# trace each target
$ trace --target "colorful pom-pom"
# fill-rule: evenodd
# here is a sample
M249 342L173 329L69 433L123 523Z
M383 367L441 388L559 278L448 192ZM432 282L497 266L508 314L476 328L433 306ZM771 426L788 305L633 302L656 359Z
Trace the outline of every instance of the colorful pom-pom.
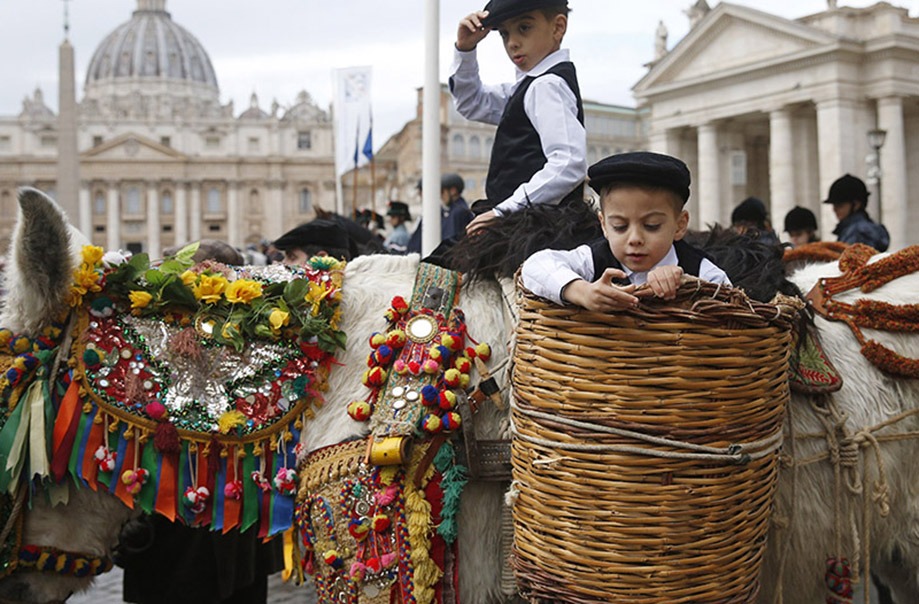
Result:
M17 354L21 354L30 351L32 348L32 344L29 338L24 336L18 336L14 337L10 344L12 351Z
M446 431L453 431L459 429L462 423L461 416L456 411L451 411L444 414L441 419L442 419L443 429Z
M438 389L434 386L429 384L424 386L421 391L422 403L426 406L432 406L438 403L439 399L439 394Z
M94 458L100 472L109 472L113 471L115 466L117 453L109 450L104 445L100 445L94 452Z
M392 360L394 355L394 351L389 345L383 344L374 353L377 358L377 363L382 366L388 365Z
M391 525L391 521L389 517L384 514L376 514L372 520L372 527L375 532L380 533L384 532L389 529Z
M225 498L235 500L241 500L243 493L243 483L239 480L233 480L227 482L224 488L224 492Z
M488 361L491 355L491 348L487 343L483 342L476 345L475 351L479 358L483 361Z
M124 484L128 493L132 495L139 493L144 484L146 484L149 474L147 470L141 468L136 470L126 470L122 473L121 478L122 483Z
M434 434L441 432L443 428L443 423L440 417L434 414L428 414L423 417L421 424L422 429L427 433Z
M98 352L94 349L86 349L83 354L83 361L86 367L91 368L91 369L99 366L102 360Z
M372 557L367 559L366 563L366 567L370 572L375 574L378 573L382 570L382 564L380 558L376 557Z
M429 358L439 362L443 357L443 347L438 345L434 345L429 349L428 354Z
M386 342L386 336L380 332L376 332L371 335L369 342L371 347L375 349L377 348Z
M367 376L367 383L372 386L377 387L381 386L386 380L387 376L387 371L379 367L374 367L368 371Z
M366 574L367 568L364 564L358 561L354 561L349 570L349 576L353 582L358 583L362 583Z
M278 492L284 495L290 495L296 492L298 484L297 474L295 470L291 468L285 468L283 467L279 469L274 478L274 485Z
M470 383L470 378L469 374L463 373L460 376L460 381L459 385L461 389L467 389Z
M393 370L399 375L405 375L409 370L408 365L401 359L397 359L393 365Z
M415 361L409 361L407 365L408 371L411 375L418 376L421 372L422 366L419 362Z
M7 347L12 339L13 337L13 332L9 329L3 327L0 331L0 347Z
M444 376L443 379L445 384L452 388L458 387L460 384L460 378L461 374L456 368L451 368L444 372Z
M353 518L349 523L348 530L352 537L357 541L362 541L368 536L370 529L370 522L365 518Z
M456 394L453 392L448 390L440 393L438 404L442 410L450 410L455 408L456 404Z
M454 363L454 367L462 373L468 374L471 370L472 366L471 360L466 357L458 357Z
M477 355L476 349L473 347L466 347L464 351L464 355L470 359L474 359Z
M387 335L385 343L394 349L401 349L406 343L406 333L400 329L390 331Z
M323 559L328 565L337 570L343 568L344 562L335 548L326 551L323 555Z
M347 408L347 412L350 417L356 421L366 421L371 417L373 408L367 401L352 401Z
M403 314L408 311L409 305L403 297L399 296L395 296L392 300L391 306L395 310L401 314Z
M438 372L440 368L440 365L438 361L432 359L428 359L423 362L422 369L426 374L432 375Z
M194 514L201 514L205 509L211 492L205 486L193 487L190 486L186 488L183 498L184 502Z
M271 489L271 485L269 481L262 472L256 470L251 472L250 476L253 481L258 487L261 491L265 492L269 492Z
M165 405L158 401L152 401L144 406L144 411L149 418L158 421L165 417L167 412Z

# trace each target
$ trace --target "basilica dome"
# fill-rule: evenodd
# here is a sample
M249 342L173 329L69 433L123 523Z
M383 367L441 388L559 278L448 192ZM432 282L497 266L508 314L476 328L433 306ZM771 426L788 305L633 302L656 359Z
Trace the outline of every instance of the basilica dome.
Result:
M86 75L86 96L91 97L115 93L125 84L135 91L142 87L149 91L162 90L165 85L182 97L194 90L194 96L218 99L219 91L216 76L209 57L201 43L188 31L173 21L166 9L166 0L138 0L137 7L129 21L121 25L105 38L93 54Z

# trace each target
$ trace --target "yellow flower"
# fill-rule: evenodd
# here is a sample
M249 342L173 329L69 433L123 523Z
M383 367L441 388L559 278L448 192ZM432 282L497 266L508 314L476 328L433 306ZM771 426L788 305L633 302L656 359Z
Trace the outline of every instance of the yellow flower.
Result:
M271 312L268 319L269 323L274 334L278 334L281 328L289 324L289 313L275 307Z
M333 291L331 289L311 281L309 284L309 290L305 297L305 301L312 305L311 312L312 316L318 315L321 302Z
M80 306L82 303L83 296L85 292L74 286L72 286L69 291L67 300L69 305L74 308Z
M151 301L153 297L150 293L140 290L134 290L129 293L129 297L131 301L131 309L141 309L147 307Z
M225 322L221 329L221 334L223 338L227 340L231 340L234 336L239 335L239 323Z
M198 284L193 287L193 292L196 298L206 303L212 304L219 301L228 284L227 279L221 275L201 275Z
M243 303L248 304L253 300L262 296L262 285L258 281L241 279L229 284L226 290L226 299L232 303Z
M193 286L196 282L198 278L198 274L190 270L185 270L180 276L181 281L187 286L189 287Z
M100 263L104 254L103 248L97 246L87 245L82 248L82 259L84 263L92 267Z
M92 266L85 263L73 271L74 281L74 286L83 291L83 293L90 292L97 292L101 291L101 287L98 282L99 278L98 274Z

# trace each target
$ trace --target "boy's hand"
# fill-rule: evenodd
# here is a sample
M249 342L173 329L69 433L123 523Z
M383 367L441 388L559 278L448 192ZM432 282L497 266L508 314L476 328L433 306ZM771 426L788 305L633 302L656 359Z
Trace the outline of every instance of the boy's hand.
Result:
M680 286L683 274L683 269L678 266L661 266L654 269L648 273L647 283L650 288L657 297L667 300L675 299L676 293Z
M477 44L488 35L490 30L483 27L481 20L489 15L488 11L477 11L468 15L460 21L457 34L456 49L462 52L468 52L476 48Z
M486 226L498 217L497 213L492 210L491 211L485 212L475 217L466 227L466 234L470 235L482 228Z
M575 280L568 284L562 291L562 299L592 311L603 312L628 309L637 305L640 300L632 294L637 287L633 284L621 286L612 283L613 278L626 278L625 272L617 269L607 268L598 280L592 283L584 280Z

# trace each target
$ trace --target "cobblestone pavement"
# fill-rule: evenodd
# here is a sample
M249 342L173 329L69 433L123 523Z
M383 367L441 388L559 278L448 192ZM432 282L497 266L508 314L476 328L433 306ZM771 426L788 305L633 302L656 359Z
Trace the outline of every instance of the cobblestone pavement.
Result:
M97 578L92 589L82 594L71 597L67 602L71 604L123 604L122 593L123 571L116 566L112 571ZM316 604L317 600L310 581L300 587L282 581L280 573L269 576L268 600L269 604Z

